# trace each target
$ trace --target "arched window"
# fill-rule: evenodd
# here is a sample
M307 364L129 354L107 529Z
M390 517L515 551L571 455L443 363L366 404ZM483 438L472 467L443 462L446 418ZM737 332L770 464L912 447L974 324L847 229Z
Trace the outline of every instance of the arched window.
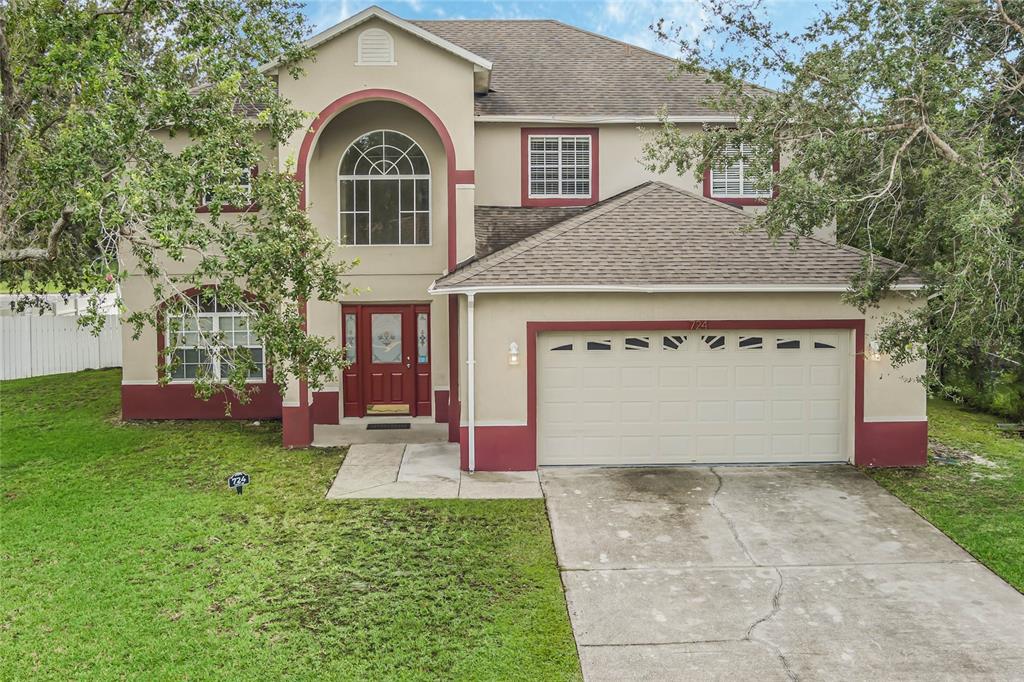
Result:
M345 151L339 167L339 242L346 245L430 244L430 173L428 161L420 147L409 137L395 131L375 131L362 136Z

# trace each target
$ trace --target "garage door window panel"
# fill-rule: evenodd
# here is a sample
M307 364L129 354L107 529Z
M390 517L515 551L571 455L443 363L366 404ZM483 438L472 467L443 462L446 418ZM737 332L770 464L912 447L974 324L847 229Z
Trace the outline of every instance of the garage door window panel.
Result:
M688 337L685 335L666 335L662 337L662 350L671 350L676 351L684 349Z
M707 349L716 351L725 350L726 346L726 337L723 335L702 335L701 339L704 345Z
M640 337L626 336L624 346L626 351L645 350L650 350L650 337L644 336Z

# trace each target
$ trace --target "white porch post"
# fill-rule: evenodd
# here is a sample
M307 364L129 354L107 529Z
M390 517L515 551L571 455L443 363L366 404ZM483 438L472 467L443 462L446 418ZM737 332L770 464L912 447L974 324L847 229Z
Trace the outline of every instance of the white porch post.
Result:
M468 404L467 408L468 424L468 464L470 473L475 471L475 363L474 316L474 293L470 292L467 296L467 398Z

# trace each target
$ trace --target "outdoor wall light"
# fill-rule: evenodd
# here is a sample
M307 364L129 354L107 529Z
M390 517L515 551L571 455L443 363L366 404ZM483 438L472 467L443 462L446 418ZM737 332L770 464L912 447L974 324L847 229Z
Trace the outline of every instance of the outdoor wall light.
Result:
M868 351L868 355L869 359L876 362L881 360L881 342L877 339L873 339L869 342Z
M510 342L508 350L508 364L511 366L519 366L519 348L517 343L513 341L514 342Z

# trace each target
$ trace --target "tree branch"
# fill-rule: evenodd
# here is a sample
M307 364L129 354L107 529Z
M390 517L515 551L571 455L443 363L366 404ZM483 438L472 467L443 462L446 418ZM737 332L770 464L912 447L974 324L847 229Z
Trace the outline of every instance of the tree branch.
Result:
M59 238L70 222L73 211L72 207L65 206L60 215L52 224L48 235L46 248L32 247L4 250L0 251L0 262L20 262L28 260L55 260L58 254L58 246Z

